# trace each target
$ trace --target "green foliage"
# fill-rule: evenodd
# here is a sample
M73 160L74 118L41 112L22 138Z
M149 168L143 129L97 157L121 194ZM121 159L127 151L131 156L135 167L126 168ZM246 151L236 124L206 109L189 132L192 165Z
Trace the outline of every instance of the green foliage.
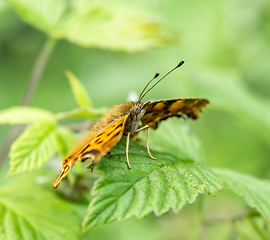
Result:
M56 118L59 120L61 120L67 118L76 117L85 118L94 119L102 116L106 113L107 109L108 108L102 108L98 109L94 108L80 108L78 109L74 109L70 111L66 112L61 112L56 114Z
M66 71L66 76L68 77L71 87L73 94L78 105L83 108L84 107L91 107L92 105L91 100L86 91L84 87L75 75L71 72L70 71Z
M270 233L270 223L265 221L265 220L260 217L256 216L252 216L245 219L236 223L236 229L239 235L239 239L242 240L255 240L253 239L260 240L265 240L269 239Z
M45 122L43 123L49 122L53 122L56 120L54 115L50 112L48 110L32 107L23 106L19 106L17 107L13 107L0 111L0 124L27 124L41 122Z
M46 186L39 184L33 180L40 178L41 171L34 173L25 174L15 178L15 181L4 180L1 175L0 192L0 238L7 240L23 239L32 240L47 240L51 239L60 240L64 238L71 240L77 239L80 234L80 220L74 208L73 209L74 204L66 201L54 194L50 186Z
M127 91L143 85L149 73L158 70L165 71L182 57L188 64L171 78L176 79L174 84L164 85L149 93L149 99L168 97L201 96L210 99L211 104L198 122L191 124L191 132L181 119L164 121L156 131L150 132L151 151L157 160L148 158L143 141L141 145L131 142L130 158L132 170L126 168L125 141L122 141L111 151L111 155L101 160L96 170L101 175L98 181L94 183L89 211L85 217L89 199L89 189L96 175L82 168L78 161L56 192L51 187L60 170L60 162L57 160L55 170L50 162L50 170L44 164L58 151L63 158L75 143L75 134L67 126L61 125L75 119L64 120L75 117L93 119L102 115L106 109L94 108L80 81L69 72L73 95L80 108L54 114L43 109L33 107L14 107L0 111L0 124L30 124L13 145L11 151L10 171L14 175L43 166L44 173L39 170L6 179L0 175L0 239L87 239L90 231L93 239L103 239L94 235L111 227L112 236L117 239L139 238L132 232L141 222L134 224L130 228L113 224L100 228L96 227L82 236L80 224L85 216L83 227L85 231L89 228L114 221L124 222L133 215L139 219L153 211L158 216L172 210L176 212L182 210L184 205L194 202L202 191L214 194L219 192L223 184L226 190L233 190L229 200L221 193L214 199L204 195L193 206L187 207L178 216L171 217L170 213L155 222L150 216L144 220L152 219L144 225L144 230L149 232L150 224L155 227L155 234L166 233L166 239L191 239L186 237L188 229L195 232L191 221L197 215L196 224L201 224L200 239L205 231L204 220L208 218L203 202L221 204L216 207L210 203L209 211L217 220L213 224L218 230L208 239L269 239L269 219L270 219L269 195L269 181L219 168L210 169L204 165L199 140L190 133L195 129L202 140L206 155L206 166L223 166L269 178L269 1L142 1L138 4L161 14L158 19L166 19L171 26L165 26L164 21L156 20L157 18L138 9L138 5L125 1L8 0L0 5L0 21L1 42L3 46L1 55L5 57L1 61L1 109L21 101L21 89L25 87L25 77L29 76L29 63L36 56L38 39L45 39L39 32L26 27L17 18L10 14L9 4L22 20L45 33L49 38L45 55L49 55L57 40L64 39L83 47L98 47L103 49L134 51L146 49L166 43L178 42L179 33L184 37L181 45L131 55L95 50L86 50L63 41L50 59L51 62L41 78L46 81L32 100L34 106L41 103L43 107L59 111L58 107L70 103L59 75L67 68L86 79L93 101L99 105L110 105L124 99ZM244 200L248 207L253 207L256 215L244 212L238 219L230 216L229 210L233 209L233 214L243 207ZM228 225L232 226L231 236L226 238L217 224L223 217ZM84 204L79 206L64 197L73 197ZM240 207L237 205L238 195L243 196ZM50 94L50 101L45 101L42 96ZM5 175L8 169L4 166L1 170ZM169 29L172 26L178 32L175 34ZM103 88L110 81L113 87ZM143 239L153 239L153 233Z
M201 69L200 76L196 76L195 74L191 73L192 81L196 81L196 85L189 85L196 94L197 90L195 89L200 89L200 93L209 96L213 104L213 107L217 109L222 109L230 113L234 118L240 125L252 130L259 136L270 146L270 140L268 132L270 131L270 115L265 113L269 112L270 106L269 102L264 100L263 98L257 96L251 92L244 86L243 81L241 81L240 77L229 71L227 72L222 72L215 70L210 71L212 72L204 72ZM213 88L216 91L212 91Z
M73 95L81 108L72 110L68 112L57 113L55 114L43 109L31 107L14 107L0 111L0 124L31 124L24 131L16 141L12 144L10 154L10 168L8 174L9 177L27 171L40 168L44 164L49 161L52 156L59 152L62 158L67 155L68 151L75 145L76 140L73 132L68 129L68 128L56 125L56 120L59 120L75 116L80 117L85 117L94 118L103 114L105 110L101 109L88 108L91 102L84 88L78 79L70 72L68 74L70 81Z
M211 170L204 166L193 162L194 161L180 159L169 154L152 151L157 160L152 160L148 155L145 146L141 146L133 142L130 143L129 156L132 169L127 168L125 152L126 142L123 140L112 150L110 155L101 161L98 165L96 172L102 176L96 182L92 190L93 199L90 203L87 214L83 223L83 229L86 230L95 226L109 223L116 220L122 222L134 215L138 220L152 212L159 216L168 212L171 208L174 212L178 212L187 204L193 203L196 199L199 193L203 194L205 190L210 196L219 193L223 188L222 182Z
M38 169L40 167L50 159L56 152L58 148L58 143L54 125L46 124L36 124L28 127L12 145L10 153L10 169L7 176L12 176L27 171L34 169Z
M150 132L149 142L156 150L150 150L157 160L153 160L149 157L145 146L131 141L129 149L129 156L132 169L127 168L125 151L126 141L122 140L111 150L110 155L102 159L95 170L101 176L95 183L91 192L92 196L83 224L83 232L91 228L116 221L123 222L134 215L138 220L152 212L159 216L165 214L171 209L175 212L179 211L187 204L194 203L199 193L207 192L210 196L220 192L224 187L221 178L225 181L226 186L245 198L248 205L255 208L266 219L270 220L270 207L268 200L270 196L269 187L269 182L228 170L217 169L213 171L202 164L202 157L200 144L197 138L190 133L187 125L180 119L172 119L161 123L157 130ZM68 74L73 94L80 107L69 112L53 114L42 109L27 107L17 107L1 111L0 115L1 123L31 123L24 132L12 145L10 155L10 168L8 176L12 176L27 171L39 168L51 158L59 150L61 157L65 156L75 143L74 133L65 127L56 125L56 119L63 119L68 117L79 116L78 113L88 113L80 115L92 118L103 111L99 109L89 109L90 100L82 84L70 71ZM22 236L30 239L37 234L42 240L53 236L57 239L58 235L63 234L61 228L54 232L50 230L45 236L36 223L36 212L28 209L24 204L24 198L19 202L18 207L22 212L15 211L12 204L13 199L6 200L2 197L0 204L2 215L0 219L4 228L0 228L0 234L7 239L16 238L20 231ZM69 179L71 186L76 186L77 178L70 174ZM77 166L72 170L78 172L82 178L85 174ZM7 189L14 192L18 186L15 184ZM49 209L55 206L53 202L49 202ZM16 118L16 114L22 114L22 118ZM30 192L25 198L32 198ZM30 213L26 218L24 211ZM7 200L12 203L6 206ZM52 230L55 224L50 224ZM30 188L34 184L28 183ZM8 235L11 231L14 235ZM58 211L61 211L62 204ZM37 203L32 203L37 207Z
M249 206L256 209L266 220L270 220L270 180L263 180L247 175L235 172L231 170L219 169L215 169L214 172L219 176L224 179L226 186L237 194L243 197Z
M30 0L10 0L11 5L24 21L33 26L46 33L52 38L59 39L63 38L81 46L88 47L96 47L117 50L134 51L146 49L150 47L156 46L175 41L176 36L170 32L164 33L165 30L161 28L161 24L152 19L143 12L135 9L125 4L114 3L98 1L76 0L68 1L61 0L57 1L51 0L44 0L40 1Z
M190 159L199 163L202 163L203 159L202 160L203 155L202 154L200 141L197 138L197 137L191 134L188 124L183 124L183 119L172 119L169 121L165 121L160 124L158 131L151 131L151 137L149 140L150 145L157 147L158 145L158 150L166 152L176 156L177 158L184 159ZM144 137L146 137L146 133L144 131Z

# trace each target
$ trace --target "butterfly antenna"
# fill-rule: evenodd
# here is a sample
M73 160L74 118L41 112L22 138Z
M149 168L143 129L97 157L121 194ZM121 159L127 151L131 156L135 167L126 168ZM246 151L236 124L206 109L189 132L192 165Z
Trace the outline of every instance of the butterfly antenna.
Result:
M158 77L160 73L158 71L153 78L149 81L142 91L139 97L139 101L141 101L141 97L144 92L151 82Z
M180 63L166 74L159 80L149 89L143 94L143 93L149 84L157 77L158 77L159 73L156 74L154 78L150 81L149 82L143 90L141 94L140 93L139 101L141 101L148 92L153 88L168 75L176 69L183 65L184 64L184 60L183 59Z

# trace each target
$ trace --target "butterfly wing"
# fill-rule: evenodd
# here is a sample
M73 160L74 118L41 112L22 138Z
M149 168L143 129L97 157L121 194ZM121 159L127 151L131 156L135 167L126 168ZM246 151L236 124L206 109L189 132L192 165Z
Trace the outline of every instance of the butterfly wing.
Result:
M154 128L155 130L158 126L158 123L161 121L173 116L180 117L184 114L188 116L188 118L196 119L200 113L203 109L205 107L210 103L207 99L199 98L179 98L177 99L170 99L164 100L154 101L148 104L147 109L144 115L141 119L142 123L142 126L148 125L150 128Z
M129 114L127 114L108 126L102 130L93 138L91 132L89 133L90 138L88 137L76 148L63 160L61 172L57 180L53 186L53 188L57 188L61 181L67 174L78 159L83 161L87 159L92 159L95 164L100 160L102 156L106 155L110 149L116 145L122 138L126 120Z

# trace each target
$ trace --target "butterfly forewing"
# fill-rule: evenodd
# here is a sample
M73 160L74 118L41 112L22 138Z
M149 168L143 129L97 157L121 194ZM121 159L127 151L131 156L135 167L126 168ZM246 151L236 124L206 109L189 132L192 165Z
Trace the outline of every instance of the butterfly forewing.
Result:
M146 112L142 118L141 117L142 125L143 126L147 125L151 128L152 128L156 129L158 126L158 122L166 119L173 116L180 117L184 114L188 116L190 118L195 119L197 118L199 114L203 109L210 102L206 99L198 98L180 98L176 99L171 99L155 101L149 103Z
M98 162L102 156L106 155L109 150L113 147L121 140L125 126L126 118L127 120L128 115L125 115L105 128L97 134L94 138L88 139L86 138L79 147L78 147L65 158L62 163L62 169L60 175L57 180L53 187L57 188L60 183L61 179L65 177L70 169L74 165L77 160L81 160L92 159L94 163Z

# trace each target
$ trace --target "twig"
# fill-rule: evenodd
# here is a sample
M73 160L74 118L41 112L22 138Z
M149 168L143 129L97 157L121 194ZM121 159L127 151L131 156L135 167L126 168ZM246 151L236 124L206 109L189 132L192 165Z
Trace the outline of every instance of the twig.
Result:
M203 222L203 225L210 225L222 222L229 221L236 221L241 220L247 217L247 212L245 212L235 215L221 216L221 217L205 219Z
M29 105L33 96L34 90L35 90L37 85L44 70L46 64L54 48L56 41L55 39L49 38L48 38L41 50L35 63L29 78L27 86L22 100L21 105L25 106ZM5 140L0 151L0 167L4 161L4 160L8 153L11 145L18 136L22 131L25 127L21 125L20 125L13 127L13 128L8 135Z
M217 224L223 222L235 222L243 219L247 217L247 212L245 212L235 215L222 216L220 217L206 219L202 221L200 229L200 240L204 240L206 237L206 232L209 225ZM233 232L232 234L234 234Z
M33 96L34 90L35 90L37 85L44 70L46 64L51 53L54 48L56 41L54 40L56 39L48 38L43 47L37 59L33 68L30 76L28 82L23 98L21 105L25 106L29 105Z

